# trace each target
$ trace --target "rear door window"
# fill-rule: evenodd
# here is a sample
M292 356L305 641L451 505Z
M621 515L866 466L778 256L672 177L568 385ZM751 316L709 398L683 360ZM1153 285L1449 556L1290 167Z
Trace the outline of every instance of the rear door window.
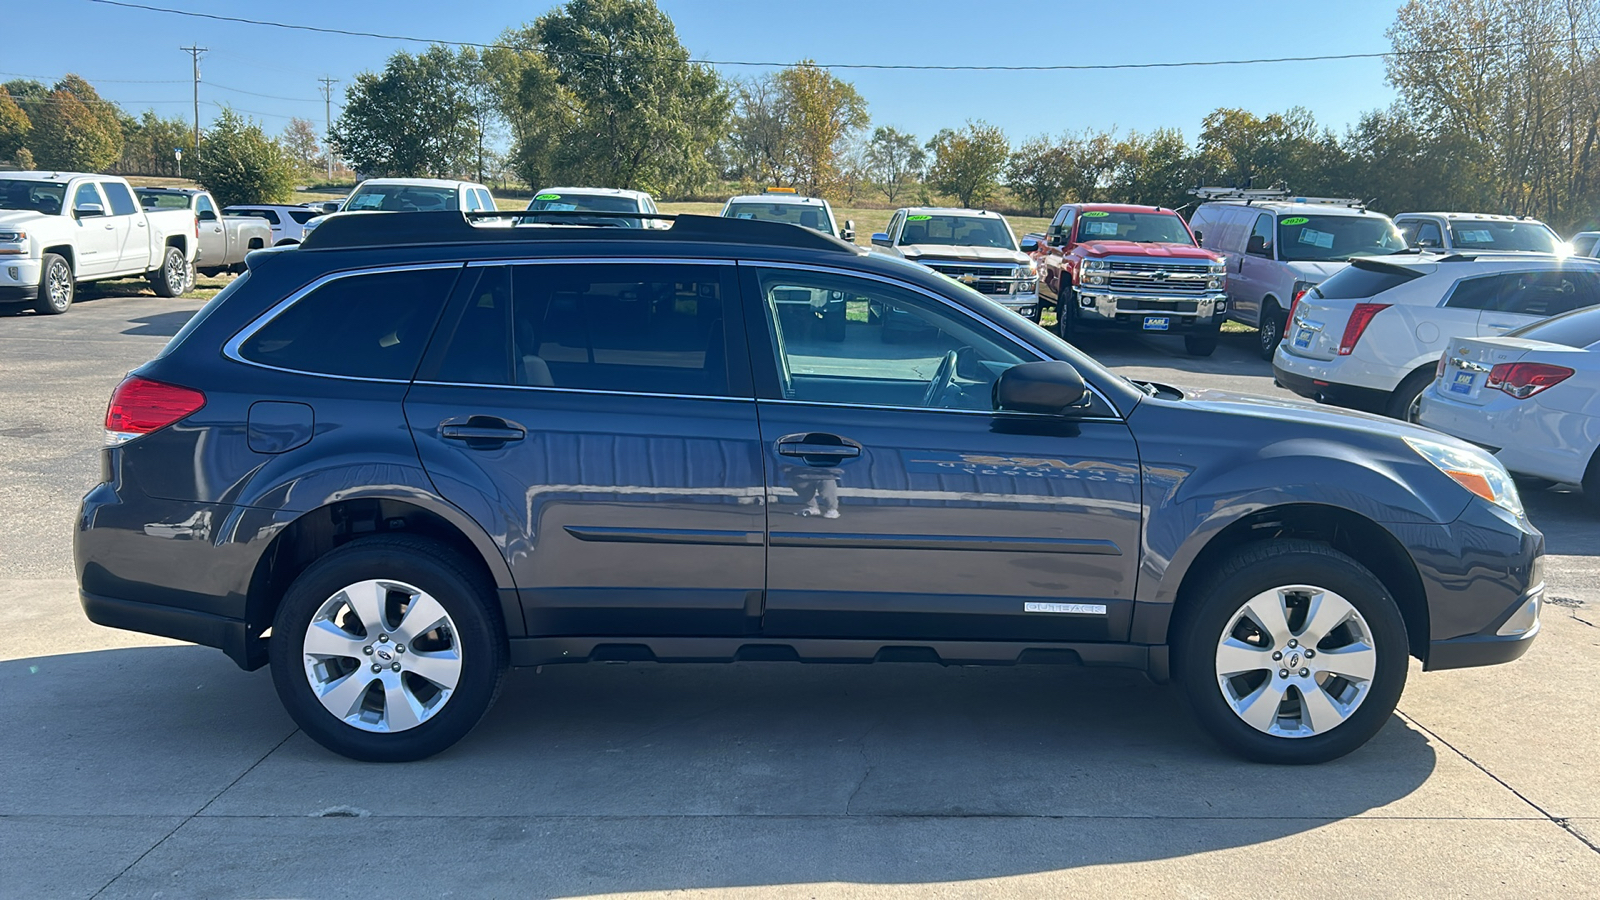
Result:
M1571 271L1544 271L1511 274L1503 277L1495 308L1498 311L1521 315L1545 317L1564 313L1594 304L1594 277L1590 273Z
M130 216L139 212L139 208L128 188L119 182L103 182L102 187L111 205L111 214L118 216Z
M410 380L460 270L456 265L451 267L357 274L334 279L315 288L239 343L238 355L245 360L281 369L329 375L390 380Z
M449 341L429 363L424 378L447 383L562 388L692 396L731 396L725 321L726 284L734 283L722 266L653 264L565 264L486 267L471 274L478 279L448 327Z

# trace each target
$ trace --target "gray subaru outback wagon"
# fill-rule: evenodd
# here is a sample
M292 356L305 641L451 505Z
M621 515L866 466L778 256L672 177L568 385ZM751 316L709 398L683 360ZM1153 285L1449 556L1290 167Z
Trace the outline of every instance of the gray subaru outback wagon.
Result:
M541 225L486 227L487 215L441 212L332 218L296 249L263 251L154 358L117 386L107 413L102 482L84 498L74 540L83 607L94 622L216 646L247 670L269 664L282 702L306 733L333 751L363 760L421 759L459 741L489 709L508 667L600 660L811 662L921 660L963 665L1059 662L1133 667L1181 685L1200 723L1217 741L1253 760L1306 763L1355 750L1391 716L1414 656L1429 670L1510 662L1538 632L1543 545L1504 469L1487 452L1415 426L1303 404L1130 381L959 283L808 230L780 224L681 215L661 230ZM843 340L785 298L799 292L841 297L847 308Z

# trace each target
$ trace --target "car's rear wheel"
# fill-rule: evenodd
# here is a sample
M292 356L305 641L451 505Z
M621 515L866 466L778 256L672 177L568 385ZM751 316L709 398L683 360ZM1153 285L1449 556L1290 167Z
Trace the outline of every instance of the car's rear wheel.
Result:
M274 619L269 652L275 688L292 718L314 740L340 755L367 761L406 761L426 758L456 743L476 725L497 696L508 661L504 628L491 606L494 587L459 555L434 542L409 537L381 536L353 541L317 560L291 584Z
M1322 544L1296 539L1246 546L1222 564L1212 578L1188 599L1175 631L1176 670L1200 725L1218 742L1238 754L1257 761L1285 764L1319 763L1342 756L1361 746L1385 724L1398 702L1407 674L1408 643L1404 620L1385 586L1357 561Z
M1061 338L1072 343L1076 337L1076 312L1078 303L1076 292L1068 285L1060 294L1057 306L1057 318L1056 331Z
M191 263L184 257L183 251L175 247L167 247L161 267L150 275L150 284L157 295L166 298L174 298L182 295L193 276Z
M1583 495L1593 509L1600 512L1600 449L1597 449L1586 469L1582 483Z
M66 312L73 302L75 294L75 281L71 267L61 255L47 253L41 257L41 279L34 308L36 312L42 315L56 315Z
M1430 366L1425 369L1416 371L1407 376L1391 394L1384 411L1389 417L1415 423L1419 421L1421 397L1434 380L1434 368Z

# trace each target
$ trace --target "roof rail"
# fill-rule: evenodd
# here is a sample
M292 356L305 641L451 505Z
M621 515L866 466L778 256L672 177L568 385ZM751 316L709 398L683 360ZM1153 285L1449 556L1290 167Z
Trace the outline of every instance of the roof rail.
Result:
M1204 201L1221 201L1228 200L1243 201L1246 205L1260 201L1276 201L1305 204L1338 206L1365 210L1367 201L1356 198L1335 198L1292 195L1286 188L1281 186L1268 189L1242 189L1226 187L1198 187L1190 189L1187 193Z
M861 254L866 250L829 235L796 225L782 223L685 214L675 215L581 211L538 211L518 210L493 212L372 212L332 214L306 237L299 249L312 250L514 242L627 240L634 241L731 243ZM632 228L575 222L571 225L518 223L533 216L584 219L630 219L671 221L671 228ZM473 223L486 220L511 220L505 227Z

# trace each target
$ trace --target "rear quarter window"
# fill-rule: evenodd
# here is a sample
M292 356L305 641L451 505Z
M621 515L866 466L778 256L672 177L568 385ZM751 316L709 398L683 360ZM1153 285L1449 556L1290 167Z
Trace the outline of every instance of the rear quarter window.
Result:
M1403 267L1376 265L1358 261L1333 275L1318 286L1317 293L1321 298L1336 300L1365 298L1374 296L1418 278L1422 274Z
M244 360L283 369L336 376L398 380L410 380L460 270L454 267L369 273L340 277L313 289L241 342L237 352Z

